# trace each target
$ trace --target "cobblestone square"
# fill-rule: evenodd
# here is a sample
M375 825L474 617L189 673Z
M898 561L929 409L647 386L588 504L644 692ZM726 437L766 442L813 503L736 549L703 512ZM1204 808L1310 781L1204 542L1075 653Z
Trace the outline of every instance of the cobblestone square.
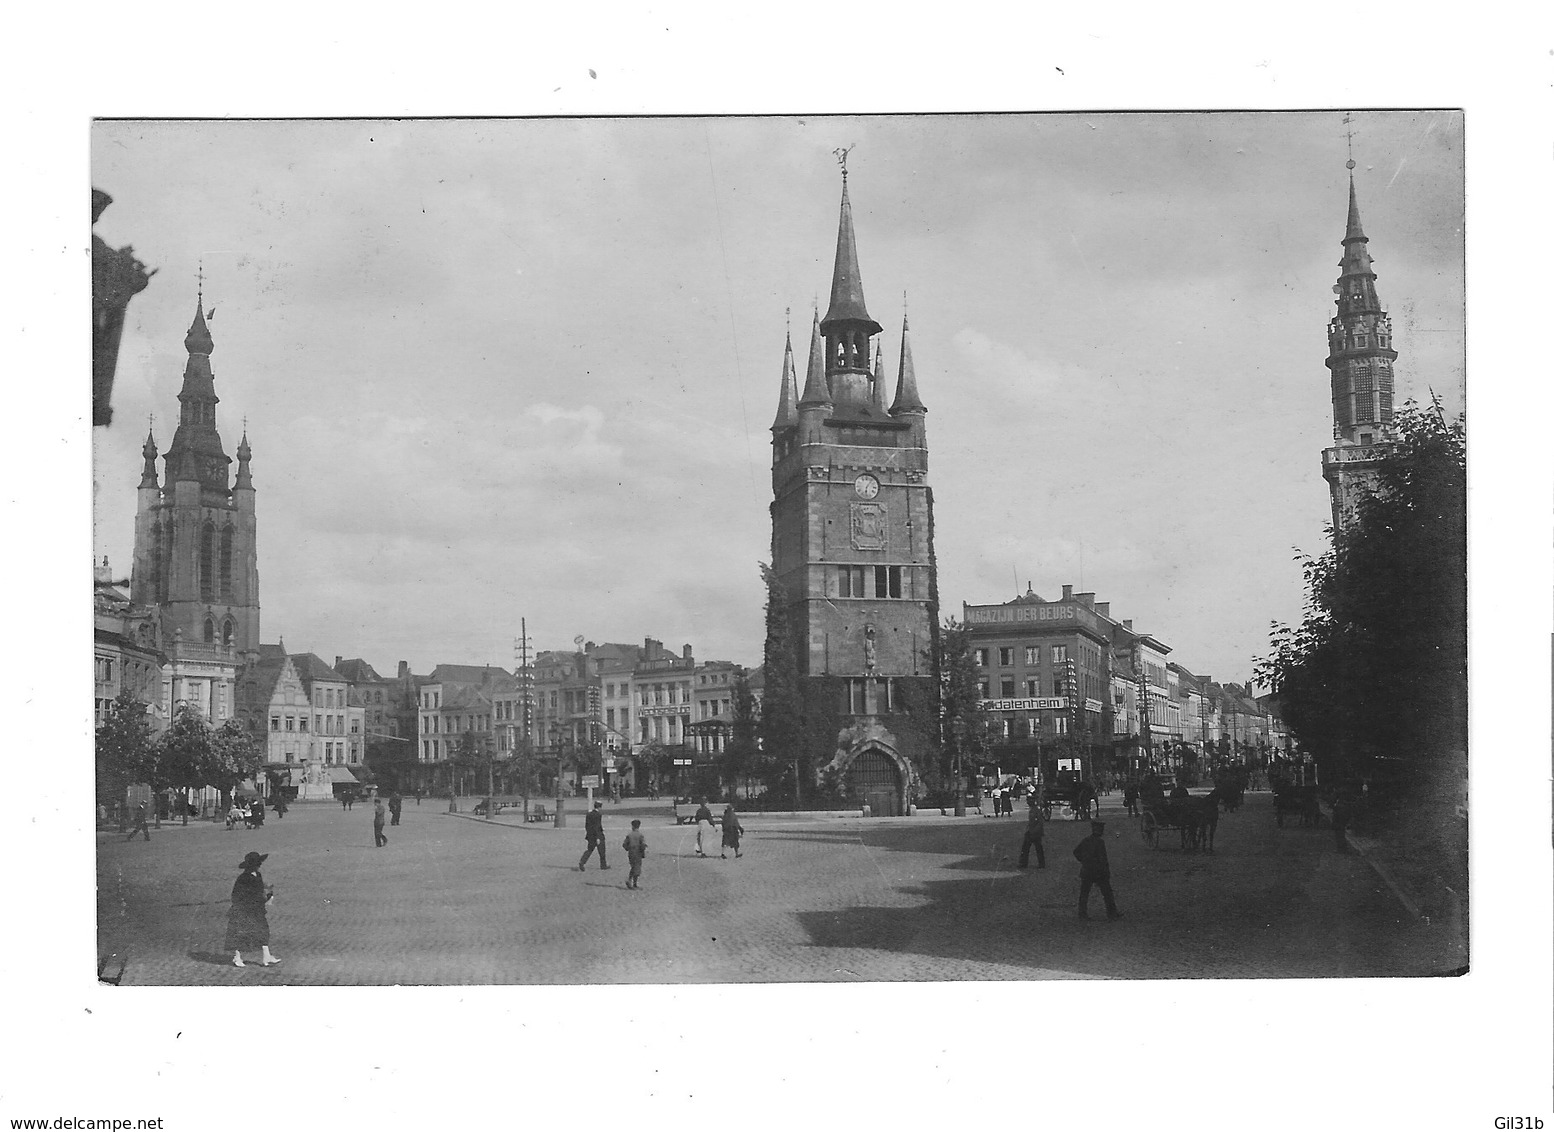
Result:
M1183 853L1170 839L1151 849L1113 796L1103 807L1121 921L1107 923L1094 893L1091 921L1076 918L1077 868L1070 851L1087 829L1077 822L1048 823L1046 870L1016 868L1024 820L975 816L878 819L747 815L743 858L696 857L692 827L674 825L666 803L628 802L605 809L611 869L576 870L584 844L580 811L565 829L447 814L446 803L409 804L384 849L373 846L370 809L306 804L252 832L217 824L165 825L148 842L99 833L99 954L127 985L688 983L1231 977L1418 976L1450 973L1465 962L1453 925L1427 924L1408 914L1362 856L1336 853L1330 832L1276 827L1267 796L1253 794L1242 811L1221 817L1215 853ZM230 888L245 851L270 853L263 875L278 890L270 927L280 967L235 969L222 946ZM650 846L640 891L628 890L621 841L632 817L640 817Z

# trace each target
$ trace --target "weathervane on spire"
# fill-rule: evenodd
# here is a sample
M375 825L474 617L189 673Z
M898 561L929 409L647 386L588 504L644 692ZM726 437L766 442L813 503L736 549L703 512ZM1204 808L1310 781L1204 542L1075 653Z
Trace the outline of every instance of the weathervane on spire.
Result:
M844 184L845 185L848 176L847 163L847 157L851 150L856 147L856 142L850 145L833 150L833 153L836 157L841 167Z
M203 297L203 260L202 257L198 260L197 275L197 301L202 305Z
M1353 158L1352 143L1353 134L1352 125L1352 114L1346 113L1343 122L1348 128L1346 131L1346 139L1348 147L1348 159L1346 163L1346 168L1352 172L1355 168L1356 164Z

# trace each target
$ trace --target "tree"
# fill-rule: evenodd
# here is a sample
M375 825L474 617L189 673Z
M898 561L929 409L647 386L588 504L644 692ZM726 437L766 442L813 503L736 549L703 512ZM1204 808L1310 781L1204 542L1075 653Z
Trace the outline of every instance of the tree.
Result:
M804 724L804 706L800 690L798 652L789 615L789 595L768 564L760 563L760 570L767 589L764 659L765 685L759 727L762 749L768 759L785 770L791 764L798 764L798 780L794 782L795 805L808 767L807 752L803 750Z
M979 672L976 664L970 627L952 618L947 619L939 636L939 670L942 683L940 702L943 760L940 770L943 776L954 783L957 813L963 812L964 798L963 776L977 767L985 753L991 716L984 707Z
M188 789L206 785L212 761L211 730L200 710L191 703L179 703L175 710L172 721L159 740L160 751L157 768L158 780L150 783L158 792L169 787ZM187 808L183 812L183 823L187 824Z
M224 797L240 783L255 777L263 767L264 755L261 745L236 719L228 719L210 736L208 762L204 781L221 790Z
M1466 450L1464 421L1447 422L1437 399L1426 410L1407 403L1394 420L1399 438L1394 452L1381 461L1374 492L1360 501L1354 521L1333 532L1330 550L1320 558L1301 557L1306 589L1306 612L1300 626L1272 625L1270 656L1258 662L1257 676L1281 696L1283 718L1302 746L1315 757L1326 781L1377 772L1381 766L1407 767L1407 785L1455 791L1463 770L1467 739L1466 562Z
M156 746L146 705L126 690L122 690L106 711L102 725L97 728L95 742L98 798L105 805L111 802L117 806L120 818L121 831L126 828L125 791L134 782L143 781L148 769L154 767Z
M731 729L728 743L723 754L723 776L732 797L740 781L744 780L747 786L750 775L755 769L759 753L758 744L759 721L754 695L750 686L748 673L740 671L736 677L733 689L731 708Z
M490 762L489 752L480 738L472 731L464 731L460 735L451 760L458 775L458 792L465 793L465 777L485 768Z

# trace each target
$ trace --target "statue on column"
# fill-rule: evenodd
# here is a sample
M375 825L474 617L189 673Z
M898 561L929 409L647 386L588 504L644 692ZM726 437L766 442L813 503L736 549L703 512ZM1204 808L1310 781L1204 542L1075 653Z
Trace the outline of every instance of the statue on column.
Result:
M864 631L864 650L865 664L868 669L873 670L876 666L876 655L875 632L873 625L867 624Z

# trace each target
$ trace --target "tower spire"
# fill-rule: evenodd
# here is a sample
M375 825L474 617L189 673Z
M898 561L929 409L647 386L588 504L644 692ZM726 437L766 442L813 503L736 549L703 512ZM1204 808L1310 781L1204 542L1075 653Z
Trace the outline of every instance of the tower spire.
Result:
M922 404L917 388L910 344L908 321L904 314L903 319L902 339L897 391L891 410L892 415L908 412L927 412L926 407Z
M181 404L179 423L166 454L168 481L197 480L214 490L225 492L228 488L227 469L230 462L216 428L216 409L219 399L215 391L210 359L214 346L204 315L201 278L195 315L183 342L188 354L179 400Z
M799 406L814 405L830 405L832 400L826 378L821 326L817 310L814 315L806 381L802 397L799 402Z
M1345 131L1350 155L1346 162L1349 180L1348 207L1339 277L1334 289L1337 310L1328 325L1330 385L1333 410L1333 446L1323 452L1323 472L1330 485L1334 529L1340 528L1353 516L1359 497L1372 488L1377 467L1392 443L1394 380L1393 365L1398 353L1392 348L1390 320L1377 295L1373 265L1358 209L1351 130ZM1346 127L1353 119L1346 115Z
M829 307L826 316L820 323L822 332L831 337L834 329L845 323L864 324L871 334L879 334L882 328L868 315L861 283L852 213L845 174L844 164L844 180L841 200L837 242ZM861 364L866 367L868 359L865 355Z
M771 427L773 433L797 424L797 390L790 329L786 333L779 403L776 416Z
M142 479L138 487L158 488L156 465L157 450L154 438L153 424L148 423L148 433L142 451L144 463Z

